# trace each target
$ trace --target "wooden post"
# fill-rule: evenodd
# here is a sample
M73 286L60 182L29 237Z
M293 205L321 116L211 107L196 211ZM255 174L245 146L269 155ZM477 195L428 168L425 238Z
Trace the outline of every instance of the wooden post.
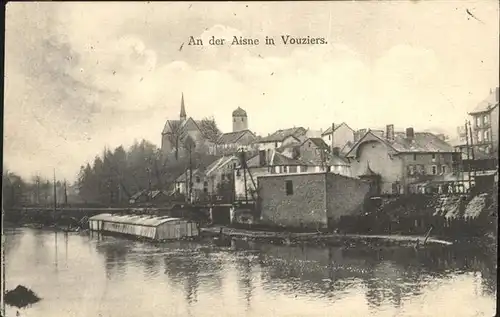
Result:
M475 159L474 143L472 134L472 130L471 125L469 120L469 129L471 140L471 146L472 160L474 163L474 164L475 166ZM474 179L475 181L476 173L476 168L474 165L473 171L474 175Z
M470 168L471 170L470 158L469 139L469 132L468 123L466 120L465 125L466 143L467 156L468 166L468 175L469 191L471 187L471 175Z

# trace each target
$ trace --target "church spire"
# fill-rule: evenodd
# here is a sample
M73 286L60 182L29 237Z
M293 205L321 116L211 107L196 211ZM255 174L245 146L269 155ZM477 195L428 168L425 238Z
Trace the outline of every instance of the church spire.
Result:
M181 121L185 121L186 119L186 114L184 100L183 92L181 98L181 102L180 119Z

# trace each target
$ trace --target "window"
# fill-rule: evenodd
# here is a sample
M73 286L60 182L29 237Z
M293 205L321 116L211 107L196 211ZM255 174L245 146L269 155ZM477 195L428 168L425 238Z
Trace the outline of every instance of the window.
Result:
M287 173L287 166L283 166L283 173Z
M488 123L489 119L488 115L484 115L483 118L483 123L486 124Z
M434 154L432 154L432 159L435 159L436 157L436 155Z
M201 182L199 181L201 181L199 176L196 177L196 182L199 183Z
M484 132L484 141L489 141L490 137L489 139L489 131L487 130L485 131Z
M242 123L244 120L244 118L241 118Z
M437 173L437 166L436 165L432 165L432 175L436 175Z
M236 118L235 119L234 117L233 122L236 122Z
M224 181L226 177L226 175L224 174L221 175L221 180Z
M236 169L237 163L233 163L233 169Z
M278 147L278 143L276 141L275 143L275 148L277 148Z
M309 142L308 145L309 149L311 146L311 142Z
M328 137L328 140L331 140L331 133Z
M442 165L441 168L442 174L445 174L446 172L446 165Z
M480 130L479 132L478 130L477 134L477 138L478 142L481 142L483 138L482 137L483 135Z
M481 118L478 116L475 121L476 121L476 126L479 127L481 126L480 122L481 124Z
M413 160L416 161L417 159L417 154L413 154Z
M285 180L285 184L286 194L288 196L293 195L293 184L291 180L287 180L286 182Z
M411 165L408 165L408 176L409 174L411 176L415 174L415 166Z

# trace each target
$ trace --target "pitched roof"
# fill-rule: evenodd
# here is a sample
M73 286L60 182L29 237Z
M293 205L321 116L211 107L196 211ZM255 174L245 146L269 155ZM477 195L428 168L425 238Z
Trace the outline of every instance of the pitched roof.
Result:
M334 131L335 131L343 125L344 125L350 129L354 132L354 130L348 126L345 122L341 122L343 123L337 124L335 122L334 127ZM327 135L332 133L332 128L331 126L321 134L322 136Z
M211 164L205 169L205 175L207 175L207 176L214 172L220 168L225 166L232 161L239 158L235 155L227 155L229 156L224 156L215 161Z
M165 124L163 129L162 134L168 134L179 128L181 129L185 129L185 128L188 123L189 122L193 122L195 126L205 138L208 138L207 134L207 130L204 130L202 122L202 120L195 120L190 117L183 121L179 120L167 120Z
M309 140L319 148L324 149L329 149L329 147L326 143L322 138L308 138L301 144L303 144L308 140Z
M255 138L255 134L249 130L241 130L243 131L231 132L222 134L219 138L217 142L219 144L231 144L235 143L243 136L247 133L248 133L252 134Z
M439 152L455 152L452 146L435 135L429 132L415 132L412 140L406 138L406 134L403 132L396 132L394 135L394 140L390 140L380 136L370 130L368 130L350 150L346 155L347 156L351 155L356 151L360 144L364 143L365 139L370 135L388 146L396 152L401 153L420 153L424 152L428 153Z
M268 136L262 138L258 141L259 143L270 142L279 142L283 141L286 137L291 136L299 137L305 134L306 134L307 130L302 127L293 127L295 128L291 128L279 130Z
M468 113L471 115L490 111L492 110L499 105L499 99L498 101L499 95L499 87L496 87L495 91L490 91L490 93L488 97L482 101L470 112Z

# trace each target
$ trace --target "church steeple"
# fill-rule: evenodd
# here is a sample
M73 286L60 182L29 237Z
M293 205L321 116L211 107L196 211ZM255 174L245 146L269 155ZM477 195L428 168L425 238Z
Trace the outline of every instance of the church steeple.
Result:
M180 119L181 121L185 121L186 119L186 114L184 100L183 92L181 98L181 102Z

